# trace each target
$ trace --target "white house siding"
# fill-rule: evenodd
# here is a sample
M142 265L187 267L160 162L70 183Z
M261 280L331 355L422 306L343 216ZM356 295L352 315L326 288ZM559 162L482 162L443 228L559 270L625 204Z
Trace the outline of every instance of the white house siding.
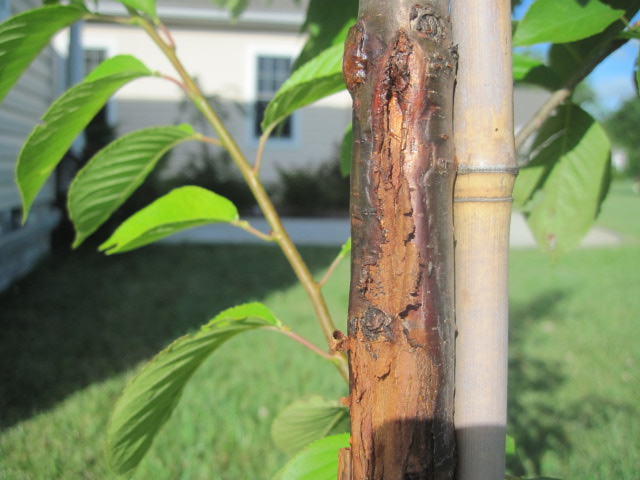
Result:
M21 214L21 202L14 178L15 164L20 148L25 139L55 96L58 60L52 48L47 48L35 61L22 77L0 106L0 291L4 290L12 280L28 272L42 256L48 252L50 243L49 236L58 219L59 215L52 205L55 194L53 181L48 182L34 203L29 220L25 226L20 226ZM14 0L9 7L12 14L42 5L39 0Z
M523 128L539 108L550 96L549 92L539 87L528 85L518 85L514 90L514 127L516 133ZM528 154L523 152L528 152L535 137L529 137L519 150L518 162L521 166L529 161Z
M516 132L520 130L531 118L538 109L550 96L549 92L539 87L528 85L517 85L514 91L514 123Z
M295 59L306 39L298 33L304 10L296 7L291 0L275 0L266 8L259 1L236 23L230 23L226 12L215 8L210 0L191 0L185 1L159 0L158 5L159 13L169 27L176 44L178 53L188 71L197 79L206 95L220 95L225 101L238 103L244 110L244 115L234 110L225 122L244 153L252 160L256 154L257 140L252 133L253 121L252 112L256 94L256 64L258 55L285 55ZM290 140L269 140L264 156L262 179L267 183L277 182L279 168L303 168L328 160L333 156L351 117L349 95L342 92L296 112L293 117L293 134ZM178 105L184 97L177 85L162 79L143 79L132 83L116 94L111 113L119 134L154 125L171 124L190 120L179 114ZM83 29L83 45L90 47L103 47L110 56L117 54L131 54L143 60L151 69L172 74L174 69L142 30L126 26L96 23L86 23ZM516 90L515 124L517 130L536 109L548 94L540 90L525 88ZM185 144L172 153L172 167L176 169L195 148ZM110 8L117 10L118 6L105 1L100 4L111 13Z
M248 158L253 159L259 142L253 134L253 103L256 98L257 59L258 55L296 57L306 39L298 33L299 24L253 23L249 26L240 22L234 25L224 21L186 19L175 16L167 20L180 57L186 68L197 80L205 94L221 96L225 102L238 104L245 113L231 107L226 122L232 134ZM269 141L264 158L262 177L266 184L278 181L277 168L303 167L326 161L333 157L351 116L349 96L343 92L296 112L292 120L292 138L286 140L274 139ZM179 115L178 107L184 96L178 87L170 81L155 78L136 80L117 93L113 103L113 119L119 134L154 125L171 124L189 120ZM83 30L83 45L88 46L102 46L111 54L130 54L140 58L151 69L174 75L173 68L142 31L131 27L97 23L85 23ZM172 167L177 168L188 153L190 146L186 145L172 154ZM203 11L216 12L209 4L192 0L191 6L202 4ZM177 2L160 2L161 8L163 3L176 5ZM263 18L255 12L248 16ZM303 17L301 11L296 20L301 21Z

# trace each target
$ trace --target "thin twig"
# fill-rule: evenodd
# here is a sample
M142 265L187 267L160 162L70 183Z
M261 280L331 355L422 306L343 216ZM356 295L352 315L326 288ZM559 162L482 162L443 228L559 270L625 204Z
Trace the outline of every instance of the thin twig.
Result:
M566 100L572 94L572 89L566 88L561 88L563 89L556 90L527 123L515 136L515 147L516 152L532 134L539 129L556 108Z
M319 286L322 287L324 286L342 260L346 255L341 251L334 259L322 278L318 283Z
M219 137L221 145L225 148L236 165L254 196L272 230L273 239L277 242L305 291L312 304L317 319L328 345L332 345L333 339L332 335L336 328L321 290L283 225L281 220L271 200L250 164L218 115L212 108L197 85L188 73L172 48L168 45L152 24L146 19L140 16L135 16L132 20L145 31L161 50L172 64L184 82L189 97L207 120ZM348 380L348 364L346 356L342 353L336 353L333 361L343 377Z

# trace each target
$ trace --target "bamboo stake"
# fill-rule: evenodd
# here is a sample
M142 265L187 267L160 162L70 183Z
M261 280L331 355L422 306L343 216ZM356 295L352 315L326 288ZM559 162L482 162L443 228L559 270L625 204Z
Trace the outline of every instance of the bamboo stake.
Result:
M507 381L508 297L508 255L512 189L517 171L513 141L510 2L506 0L456 0L453 4L452 14L455 42L458 46L459 61L454 109L454 130L458 174L454 193L455 265L456 291L455 295L458 336L456 342L456 374L455 423L458 452L457 480L500 480L504 479Z

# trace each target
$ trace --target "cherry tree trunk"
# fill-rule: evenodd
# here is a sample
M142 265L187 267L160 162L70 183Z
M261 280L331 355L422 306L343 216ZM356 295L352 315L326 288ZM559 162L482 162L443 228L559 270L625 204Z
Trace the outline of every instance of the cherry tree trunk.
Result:
M349 353L350 376L351 448L340 451L340 480L452 479L455 467L455 437L453 424L455 332L454 315L452 196L455 173L452 126L452 108L456 61L447 11L447 1L361 0L359 16L347 39L343 68L345 81L353 99L353 120L354 138L351 205L352 259L348 336L340 340L339 347Z

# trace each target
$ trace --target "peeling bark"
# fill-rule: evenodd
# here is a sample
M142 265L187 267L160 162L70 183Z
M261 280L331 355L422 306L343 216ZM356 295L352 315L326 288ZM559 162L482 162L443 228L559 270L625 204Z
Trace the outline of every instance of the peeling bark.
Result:
M352 265L348 336L340 345L349 352L350 372L351 449L341 452L341 479L449 479L454 477L455 449L453 424L454 364L453 259L452 195L455 169L452 141L452 102L456 60L445 2L415 3L403 1L362 0L358 20L347 38L343 68L345 81L353 100L354 140L351 201Z

